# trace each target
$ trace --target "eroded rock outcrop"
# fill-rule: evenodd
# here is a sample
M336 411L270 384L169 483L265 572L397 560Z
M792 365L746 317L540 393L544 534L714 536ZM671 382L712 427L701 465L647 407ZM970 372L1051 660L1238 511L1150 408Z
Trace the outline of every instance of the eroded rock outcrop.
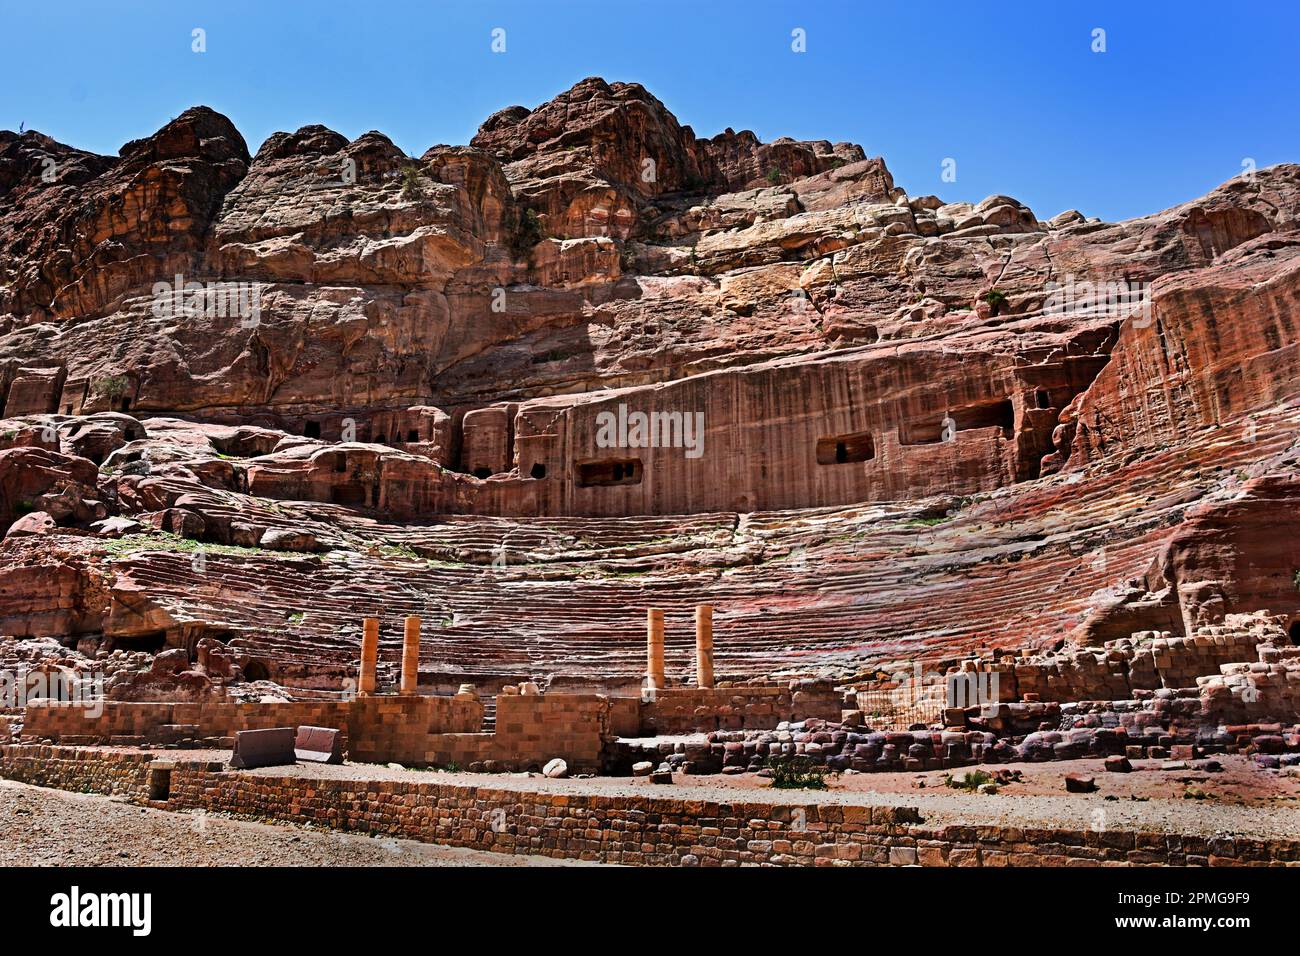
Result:
M204 693L241 673L333 689L351 668L362 610L420 614L444 676L634 680L640 666L640 613L650 602L684 615L700 599L717 605L720 666L737 675L821 670L849 676L893 660L949 660L976 647L1035 648L1067 641L1093 645L1149 630L1189 635L1234 613L1300 614L1290 516L1294 511L1300 167L1274 166L1155 216L1107 224L1072 210L1046 220L1009 195L968 202L905 194L881 160L848 143L760 141L746 130L701 139L640 85L591 79L534 108L512 107L490 116L468 146L434 146L416 159L373 130L352 140L318 125L272 135L252 157L229 120L199 106L110 158L81 152L36 133L0 133L0 510L11 533L0 546L0 633L186 656L183 668L125 679L121 693Z

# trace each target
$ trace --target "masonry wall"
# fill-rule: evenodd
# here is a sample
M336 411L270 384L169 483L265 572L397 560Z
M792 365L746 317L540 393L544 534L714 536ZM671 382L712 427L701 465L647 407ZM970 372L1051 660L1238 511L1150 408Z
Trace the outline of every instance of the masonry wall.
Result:
M441 766L453 765L476 770L509 770L540 769L552 758L564 759L571 771L595 772L600 769L604 748L610 737L610 699L602 695L559 694L533 695L498 695L495 733L454 733L433 735L426 738L420 758L408 761Z
M1216 866L1283 864L1300 862L1300 841L1194 836L1161 832L923 824L916 808L773 800L758 796L730 803L665 796L587 794L433 782L312 778L308 788L298 776L220 770L203 761L166 760L170 772L166 808L214 811L478 849L634 865L698 866L775 865L856 866L917 864L927 866L1207 865ZM154 755L45 746L0 746L0 776L40 785L124 795L139 802L149 802L149 764Z
M350 758L361 761L409 761L422 751L423 741L432 734L476 731L481 727L483 708L477 699L424 696L372 696L349 701L311 701L249 704L219 703L104 702L98 715L83 704L44 702L31 703L25 711L22 739L80 745L103 744L132 745L190 742L230 746L236 731L307 725L330 727L345 731Z
M1196 687L1199 678L1219 673L1224 665L1257 659L1257 645L1280 636L1274 629L1262 627L1248 631L1213 625L1201 628L1194 636L1172 637L1168 633L1144 632L1097 647L1077 647L1049 656L1024 657L978 662L977 670L998 673L998 696L1003 701L1034 695L1041 701L1115 700L1132 698L1135 690Z
M348 756L355 761L382 763L392 761L403 763L418 763L423 761L429 737L438 733L478 731L482 726L483 706L478 700L452 697L379 695L359 698L350 703L350 718L348 724Z
M93 750L67 746L9 744L0 747L0 776L25 783L77 792L91 792L140 800L147 799L149 777L155 754L139 752Z
M610 733L617 737L636 737L642 734L642 714L643 704L639 697L609 697L610 713L609 717Z
M496 733L481 733L483 706L476 698L382 695L362 697L351 701L250 704L208 703L195 704L105 702L98 717L82 704L40 702L27 706L22 737L26 742L54 742L78 746L188 743L230 747L236 731L307 725L344 729L349 759L360 762L472 766L491 762L491 769L528 769L560 756L575 770L598 770L604 745L611 735L609 698L593 694L514 695L498 696Z
M838 722L841 716L842 698L829 681L773 682L706 689L692 688L668 688L656 691L654 701L641 703L640 735L675 734L724 730L758 730L773 729L783 721L797 721L814 718Z

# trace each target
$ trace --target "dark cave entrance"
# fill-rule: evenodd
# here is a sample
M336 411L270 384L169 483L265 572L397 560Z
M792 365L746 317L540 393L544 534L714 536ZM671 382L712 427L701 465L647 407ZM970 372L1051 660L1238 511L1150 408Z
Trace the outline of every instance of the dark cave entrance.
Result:
M268 667L264 662L253 660L244 665L243 670L244 680L249 682L258 681L270 680L270 675Z
M874 442L870 433L864 432L852 434L820 438L816 446L816 457L818 464L824 465L863 462L875 458Z
M577 485L582 487L640 483L642 479L642 463L640 459L619 459L577 463Z
M166 647L166 631L158 631L132 635L117 635L112 638L112 648L128 651L142 651L154 654L160 653Z

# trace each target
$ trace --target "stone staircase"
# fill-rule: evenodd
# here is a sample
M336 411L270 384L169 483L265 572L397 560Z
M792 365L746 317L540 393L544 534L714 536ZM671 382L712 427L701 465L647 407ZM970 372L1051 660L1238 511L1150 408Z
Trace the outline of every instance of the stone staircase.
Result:
M482 732L487 733L494 733L496 728L496 695L480 695L480 700L483 705L483 717Z
M244 505L261 521L311 531L340 544L325 554L280 554L252 549L213 548L198 571L188 550L142 550L114 556L112 569L135 603L157 606L178 622L201 622L233 631L242 650L283 667L356 666L363 616L381 616L381 661L393 667L399 662L403 615L423 618L421 669L476 680L562 674L595 680L636 678L643 671L645 608L663 607L667 619L666 659L670 675L686 676L693 658L692 612L696 602L714 603L716 668L721 679L830 670L846 674L898 662L951 660L980 649L1048 647L1074 630L1101 590L1142 575L1191 505L1233 495L1233 472L1287 450L1300 427L1300 407L1257 417L1257 440L1247 447L1228 429L1210 430L1133 463L1028 483L967 500L947 499L796 511L663 517L512 519L458 516L399 526L341 506L263 500L214 491L214 501L249 520ZM954 511L936 524L926 519Z

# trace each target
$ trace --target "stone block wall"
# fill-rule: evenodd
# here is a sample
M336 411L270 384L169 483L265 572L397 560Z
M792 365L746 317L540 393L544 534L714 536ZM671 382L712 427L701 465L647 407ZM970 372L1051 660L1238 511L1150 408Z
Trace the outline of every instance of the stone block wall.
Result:
M657 691L654 700L641 704L640 736L733 730L757 730L774 729L780 722L814 719L837 721L841 718L842 698L830 681L799 680L795 681L757 683L711 688L668 688Z
M349 758L355 761L417 763L422 761L430 736L442 733L468 733L477 731L482 727L483 705L475 698L420 696L377 695L359 698L349 703L348 736Z
M1242 724L1265 720L1300 720L1300 648L1267 648L1261 648L1260 661L1235 663L1222 666L1220 674L1204 677L1198 681L1202 712L1209 719L1221 722Z
M331 727L344 730L352 759L373 762L410 761L420 750L420 742L431 734L475 731L481 726L483 709L478 699L425 696L376 696L347 701L308 701L252 704L220 703L103 702L100 713L79 703L36 702L26 707L22 738L31 741L51 741L81 745L104 744L132 745L189 742L226 746L237 731L303 725Z
M229 746L236 731L307 725L344 729L349 759L361 762L471 766L489 761L503 769L539 767L555 756L566 760L573 770L597 770L610 733L610 699L596 694L502 695L497 698L497 732L481 733L483 706L477 698L377 695L347 701L246 704L104 702L99 715L81 704L36 702L26 709L22 740L77 745L162 745L187 742L192 745Z
M643 704L639 697L618 697L610 696L609 733L617 737L636 737L641 735L642 729L642 712Z
M1095 647L1075 647L1053 654L964 663L963 668L998 673L1000 700L1007 701L1034 695L1041 701L1120 700L1133 698L1134 691L1196 687L1199 678L1219 673L1223 665L1256 660L1259 645L1290 642L1280 623L1265 613L1246 615L1229 615L1223 624L1203 626L1189 637L1173 637L1167 632L1142 632Z
M500 695L497 699L497 735L506 741L518 760L543 761L552 756L570 754L580 765L593 768L598 765L602 748L609 737L609 699L603 695L589 694L549 694L545 695Z
M52 745L10 745L0 746L0 776L29 784L78 792L91 792L140 800L148 799L150 773L155 754L142 752L116 751L99 751Z
M603 750L610 737L610 698L595 694L498 694L495 733L461 732L426 734L410 753L398 762L489 770L507 770L539 768L552 758L561 758L574 770L594 771L599 769Z
M631 865L692 866L780 865L785 866L936 866L1207 865L1214 866L1295 864L1300 858L1300 841L1122 829L1088 829L923 823L916 807L856 805L764 793L738 795L735 802L689 799L669 794L629 795L496 787L426 780L363 780L341 777L300 777L223 770L203 761L168 760L167 808L209 811L478 849ZM139 802L164 799L150 788L150 754L44 746L0 745L0 777L48 786L120 794Z
M80 703L38 701L28 705L24 715L23 740L51 741L81 745L104 744L167 744L185 740L198 741L232 737L236 731L308 724L343 728L347 721L347 705L339 702L300 702L265 704L131 702L102 701L98 710Z
M406 762L489 770L507 770L539 768L554 757L565 760L571 771L595 771L600 768L604 749L610 738L610 698L594 694L556 694L536 695L502 694L497 697L496 731L492 733L454 733L431 735L424 740L422 754Z

